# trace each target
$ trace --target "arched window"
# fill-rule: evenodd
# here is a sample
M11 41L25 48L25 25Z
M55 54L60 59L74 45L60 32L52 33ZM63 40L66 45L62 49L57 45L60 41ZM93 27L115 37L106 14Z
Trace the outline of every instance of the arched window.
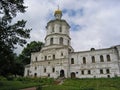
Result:
M45 60L47 60L47 56L45 56Z
M69 41L68 39L68 46L70 42Z
M63 44L63 38L61 36L59 42L61 44Z
M37 73L34 73L34 77L37 77Z
M61 33L62 31L62 27L60 25L59 30Z
M46 68L44 68L44 73L46 73Z
M108 69L106 69L106 73L109 74L110 72L110 70Z
M100 62L104 62L104 59L102 55L100 57Z
M53 43L53 38L51 38L50 41L50 45L54 44Z
M103 69L100 69L100 74L103 74Z
M52 72L54 73L55 72L55 68L52 68Z
M71 64L74 64L74 58L71 58Z
M53 55L53 61L55 59L55 55Z
M94 56L90 57L92 58L92 63L95 63L95 57Z
M83 57L83 64L86 64L86 59L87 58Z
M88 74L91 74L91 72L92 71L88 70Z
M36 62L37 60L37 55L35 58Z
M84 70L83 71L82 69L81 74L84 75Z
M111 61L110 56L110 55L105 56L107 57L107 61Z
M52 32L54 32L54 25L52 28Z

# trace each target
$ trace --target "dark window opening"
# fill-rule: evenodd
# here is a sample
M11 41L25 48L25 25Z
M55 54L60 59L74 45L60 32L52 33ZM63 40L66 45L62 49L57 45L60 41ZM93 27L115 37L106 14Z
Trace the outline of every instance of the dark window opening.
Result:
M53 43L53 38L51 38L50 41L50 45L54 44Z
M86 59L87 58L83 57L83 64L86 64Z
M110 70L108 69L106 69L106 73L109 74L110 72Z
M55 72L55 68L52 68L52 72L54 73Z
M59 42L61 44L63 44L63 38L61 36Z
M110 56L111 55L107 55L107 61L111 61Z
M35 67L35 71L37 68L38 67Z
M95 58L96 57L92 56L92 63L95 63Z
M103 74L103 69L100 69L100 74Z
M45 60L47 60L47 56L45 56Z
M37 73L34 73L34 77L37 77Z
M91 74L91 72L92 71L88 70L88 74Z
M60 25L59 29L61 33L62 31L62 27Z
M104 59L102 55L100 57L100 62L104 62Z
M37 61L37 57L35 57L36 62Z
M61 56L63 56L63 53L61 53Z
M53 59L55 59L55 55L53 55Z
M84 75L84 70L83 71L82 69L81 74Z
M48 74L48 77L50 77L50 74Z
M44 68L44 73L46 73L46 68Z
M74 58L71 58L71 64L74 64Z

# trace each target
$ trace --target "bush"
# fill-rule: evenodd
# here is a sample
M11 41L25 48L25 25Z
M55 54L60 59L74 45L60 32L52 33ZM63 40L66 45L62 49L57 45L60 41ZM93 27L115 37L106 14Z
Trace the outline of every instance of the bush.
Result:
M42 90L42 86L40 86L42 85L38 86L36 90Z
M6 81L7 79L5 77L1 76L0 77L0 81Z

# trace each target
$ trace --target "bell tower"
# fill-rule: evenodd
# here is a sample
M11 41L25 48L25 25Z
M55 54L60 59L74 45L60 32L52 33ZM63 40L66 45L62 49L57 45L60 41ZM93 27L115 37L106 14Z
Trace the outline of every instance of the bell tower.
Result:
M73 48L69 45L71 45L71 39L69 35L69 31L70 27L68 23L67 24L66 20L62 19L62 11L58 8L56 11L55 9L54 16L55 17L54 20L51 20L47 23L46 30L45 45L46 46L42 49L50 49L55 48L66 47Z

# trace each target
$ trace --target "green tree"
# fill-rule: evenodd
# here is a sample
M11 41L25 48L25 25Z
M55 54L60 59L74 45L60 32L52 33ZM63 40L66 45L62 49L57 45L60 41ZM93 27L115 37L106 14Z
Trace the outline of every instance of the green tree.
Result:
M16 18L17 13L23 13L25 12L25 8L27 8L22 4L24 4L23 0L0 0L0 58L1 56L0 61L0 75L5 75L3 76L10 74L8 73L12 73L12 65L14 62L14 54L13 52L16 47L14 46L16 45L20 45L22 46L27 43L25 39L28 38L30 38L30 34L29 34L31 30L29 29L25 29L25 27L26 21L22 20L15 22L17 23L12 24L12 21L15 16Z
M30 62L31 53L34 52L39 52L42 48L44 45L44 43L37 41L39 42L35 41L33 41L28 44L27 45L23 50L19 57L19 58L22 62L24 65L31 63Z
M32 51L33 52L39 52L42 48L44 45L44 43L37 41L39 42L33 41L28 44L27 45L22 51L22 52L17 59L18 59L15 65L13 66L15 67L14 72L15 75L23 75L24 73L24 66L30 63L30 59ZM18 70L19 70L19 71L18 72Z

